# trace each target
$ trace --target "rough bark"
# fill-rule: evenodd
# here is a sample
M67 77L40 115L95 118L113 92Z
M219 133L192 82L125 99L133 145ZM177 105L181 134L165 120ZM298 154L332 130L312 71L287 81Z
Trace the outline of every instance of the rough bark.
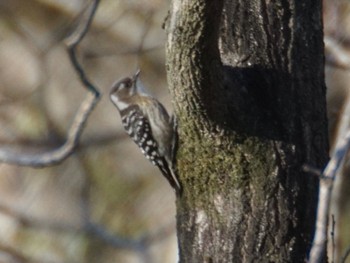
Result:
M177 201L177 225L181 262L304 262L312 241L317 200L317 178L302 171L302 165L308 164L322 169L327 161L327 132L322 31L321 1L311 0L300 1L284 0L269 1L221 0L173 0L167 24L167 68L169 84L179 125L179 147L177 155L177 167L184 190L182 195Z

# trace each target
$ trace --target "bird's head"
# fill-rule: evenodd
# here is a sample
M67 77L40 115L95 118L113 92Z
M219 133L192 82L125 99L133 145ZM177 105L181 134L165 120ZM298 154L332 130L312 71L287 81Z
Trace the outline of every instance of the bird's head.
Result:
M119 80L114 83L110 91L110 98L112 102L116 105L119 110L122 110L123 106L127 100L137 93L137 83L140 72L140 70L137 70L135 74L131 77L127 77Z

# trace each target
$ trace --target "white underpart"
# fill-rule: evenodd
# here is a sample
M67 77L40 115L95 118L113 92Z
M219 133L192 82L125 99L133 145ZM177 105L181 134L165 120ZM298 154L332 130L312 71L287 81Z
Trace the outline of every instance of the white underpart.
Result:
M124 110L125 109L130 105L125 102L119 99L118 96L117 96L113 94L111 96L111 99L114 104L118 109L120 111Z

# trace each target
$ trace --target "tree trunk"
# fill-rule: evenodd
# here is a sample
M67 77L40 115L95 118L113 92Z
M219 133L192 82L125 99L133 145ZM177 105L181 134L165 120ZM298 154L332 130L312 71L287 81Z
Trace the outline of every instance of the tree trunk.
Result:
M269 1L221 0L173 0L166 27L168 36L167 49L167 73L175 111L179 125L179 147L177 155L177 167L184 191L177 201L177 227L181 262L305 262L312 240L317 202L318 178L302 171L304 163L322 169L327 161L328 147L327 134L321 1L309 0L300 1L284 0Z

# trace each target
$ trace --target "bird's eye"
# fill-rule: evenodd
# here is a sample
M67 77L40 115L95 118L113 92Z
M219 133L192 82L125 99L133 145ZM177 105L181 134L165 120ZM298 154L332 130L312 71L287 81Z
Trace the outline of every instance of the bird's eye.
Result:
M132 87L133 83L132 83L131 79L123 79L113 84L111 91L110 90L110 94L112 94L122 92L129 92Z
M131 81L126 81L122 83L121 86L122 90L124 88L130 88L132 84Z

